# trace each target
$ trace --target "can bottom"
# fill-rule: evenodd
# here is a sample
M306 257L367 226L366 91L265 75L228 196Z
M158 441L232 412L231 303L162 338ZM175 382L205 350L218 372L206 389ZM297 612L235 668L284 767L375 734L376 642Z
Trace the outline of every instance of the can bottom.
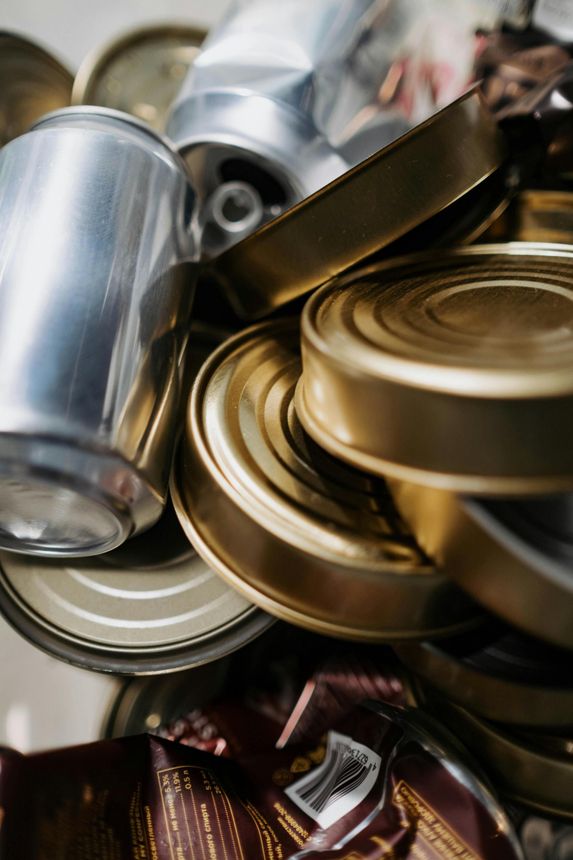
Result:
M0 476L0 547L7 550L46 556L71 556L97 554L114 549L125 540L129 532L129 525L124 514L113 506L110 500L94 498L87 489L65 486L64 480L41 478L29 474L9 475Z

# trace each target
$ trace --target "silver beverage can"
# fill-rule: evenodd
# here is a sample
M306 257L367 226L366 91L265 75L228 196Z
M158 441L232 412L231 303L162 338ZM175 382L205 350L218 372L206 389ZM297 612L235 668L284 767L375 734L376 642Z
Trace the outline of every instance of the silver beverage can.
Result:
M460 95L470 78L474 52L473 29L476 22L461 4L414 0L282 0L236 0L219 26L212 30L182 86L167 124L167 132L187 162L202 204L202 255L211 258L300 200L307 197ZM428 49L443 26L448 27L454 48L445 59Z
M112 549L158 520L164 507L177 423L183 363L193 290L192 265L196 247L194 220L195 196L182 162L169 143L142 123L126 114L99 108L70 108L45 116L27 134L9 143L0 153L0 399L0 548L46 556L95 555Z

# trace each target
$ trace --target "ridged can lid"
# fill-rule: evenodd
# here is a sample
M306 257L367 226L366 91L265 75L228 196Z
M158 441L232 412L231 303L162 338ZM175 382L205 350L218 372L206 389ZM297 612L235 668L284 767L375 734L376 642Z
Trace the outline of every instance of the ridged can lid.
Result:
M446 633L476 621L475 609L429 562L405 528L382 481L348 467L323 452L302 430L294 409L293 396L300 374L299 327L297 319L258 325L228 340L208 359L195 383L187 413L184 439L171 486L175 504L183 529L207 563L246 597L281 618L319 632L360 640L375 641Z
M127 112L149 123L155 129L163 133L170 107L189 69L198 55L207 32L187 25L173 23L131 30L90 53L82 63L75 79L72 96L73 103L98 105Z
M573 448L570 443L573 396L573 247L565 245L511 243L413 255L381 263L329 283L312 296L304 308L302 330L303 380L296 407L304 427L324 448L355 466L378 474L459 492L489 496L545 494L573 488Z
M191 667L217 659L244 645L270 626L272 620L227 586L196 554L181 533L177 522L168 523L175 513L168 508L159 524L106 558L51 562L0 552L0 610L7 620L31 642L54 656L87 669L131 675L157 674Z

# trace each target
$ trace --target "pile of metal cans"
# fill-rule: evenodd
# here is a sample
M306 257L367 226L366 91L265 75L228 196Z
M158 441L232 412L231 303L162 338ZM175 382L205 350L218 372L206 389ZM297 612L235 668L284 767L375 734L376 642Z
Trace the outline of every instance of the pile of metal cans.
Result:
M201 48L203 34L192 28L158 28L124 37L86 61L73 87L64 70L38 48L6 34L0 41L0 64L12 69L0 162L0 611L21 633L48 653L86 668L129 675L167 673L204 664L198 690L221 659L265 632L276 618L320 634L367 643L394 643L418 704L451 728L508 803L559 819L573 818L573 62L568 40L533 28L481 35L471 61L486 81L422 99L410 106L404 52L422 12L414 3L317 0L311 14L298 0L278 4L254 0L237 4ZM189 704L187 696L160 720L182 715Z

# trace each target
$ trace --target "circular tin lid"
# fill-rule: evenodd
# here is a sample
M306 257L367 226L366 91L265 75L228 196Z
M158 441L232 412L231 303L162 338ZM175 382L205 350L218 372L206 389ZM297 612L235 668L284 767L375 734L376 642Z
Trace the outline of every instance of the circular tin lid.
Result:
M436 689L459 704L488 719L520 726L573 727L573 678L571 672L571 654L528 637L493 621L477 629L439 642L404 643L396 647L397 653L406 665Z
M418 240L426 244L438 241L443 230L449 230L449 236L475 235L478 225L473 217L466 224L457 207L452 225L444 218L446 210L498 171L502 174L506 151L505 141L476 88L456 101L226 251L212 262L212 274L221 283L237 312L247 318L259 317L314 289L336 274L347 270L365 258L386 248L440 214L440 221ZM490 184L483 190L493 209L497 209L508 192L497 188L494 196ZM474 194L471 205L479 205L479 224L487 218Z
M428 635L429 630L442 634L474 621L476 609L435 572L402 524L383 482L345 466L320 450L302 430L293 409L293 393L300 374L299 321L288 320L257 326L226 341L203 366L192 392L180 460L172 482L172 495L182 526L205 561L248 598L279 617L315 631L368 641Z
M573 819L573 755L564 749L549 751L543 748L543 743L533 743L494 724L484 720L444 699L430 700L431 711L447 725L476 757L494 780L500 791L513 800L543 812Z
M74 104L94 104L125 111L145 121L155 129L163 132L170 107L188 71L198 54L207 32L187 25L167 24L148 27L128 32L87 56L80 67L73 86L72 100Z
M392 479L389 483L396 505L423 548L436 562L439 568L483 605L510 623L558 647L573 649L573 626L571 622L573 607L573 494L562 494L538 499L518 500L480 500Z
M0 611L15 628L34 644L56 657L89 669L135 675L153 674L191 667L226 655L261 633L272 621L222 582L190 548L182 558L180 538L174 545L176 554L171 563L149 568L150 554L158 552L154 544L165 535L165 522L157 525L137 539L143 562L139 565L134 551L131 558L132 567L124 567L102 558L71 563L39 561L7 553L0 553ZM126 562L127 544L120 560Z
M532 242L573 243L573 192L538 189L522 191L516 195L500 217L493 222L483 237L483 241L519 241Z
M0 94L0 146L25 132L42 114L70 105L73 80L72 74L49 53L34 43L16 34L0 32L0 79L2 83Z
M570 246L517 244L480 246L401 258L369 267L323 286L306 304L302 324L303 382L297 398L297 411L306 430L332 454L371 472L453 490L483 495L548 493L573 487L573 448L570 443L573 394L573 250Z

